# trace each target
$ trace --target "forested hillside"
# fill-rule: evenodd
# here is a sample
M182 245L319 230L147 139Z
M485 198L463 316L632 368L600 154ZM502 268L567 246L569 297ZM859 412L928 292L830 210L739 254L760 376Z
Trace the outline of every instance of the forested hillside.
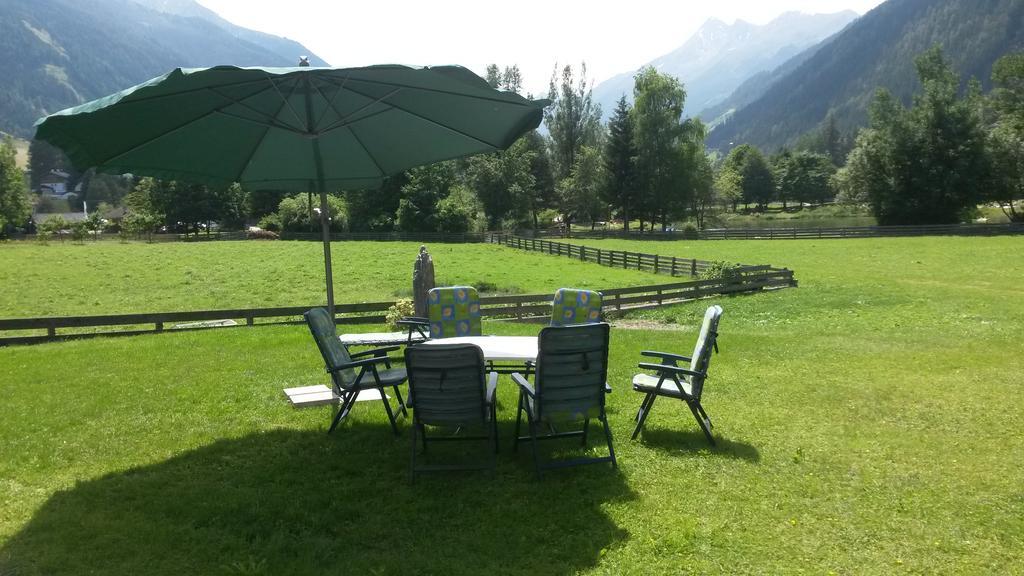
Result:
M713 130L707 143L710 147L724 150L741 143L750 143L768 151L792 143L801 135L817 127L831 110L840 128L849 131L866 123L866 109L878 87L885 87L906 104L920 86L914 70L914 57L936 44L941 45L954 68L964 78L977 78L987 86L995 60L1005 53L1024 48L1024 0L889 0L859 19L824 45L793 71L773 84L762 96L741 109Z
M234 27L211 13L204 17L181 12L190 5L205 11L191 0L176 2L178 10L159 11L131 0L5 0L0 16L0 76L0 129L22 137L31 137L33 123L41 116L133 85L178 67L195 67L221 64L286 66L295 64L299 55L309 54L307 49L291 41ZM323 64L322 60L314 57L314 63Z

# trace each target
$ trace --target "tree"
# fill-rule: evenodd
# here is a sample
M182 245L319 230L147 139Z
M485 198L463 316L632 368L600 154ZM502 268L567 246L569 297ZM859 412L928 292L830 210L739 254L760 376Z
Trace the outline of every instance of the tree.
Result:
M756 148L751 153L746 155L741 172L744 203L755 203L759 211L764 211L769 203L773 200L776 193L774 176L765 158Z
M729 198L735 211L737 203L741 202L746 206L754 202L762 211L773 198L775 193L775 187L774 176L763 155L757 148L748 144L744 144L734 148L724 160L722 170L731 172L728 176L730 184L735 184L737 188L726 191L735 194Z
M999 115L988 133L988 148L992 166L988 199L996 202L1010 221L1024 222L1024 212L1018 211L1017 204L1024 199L1024 53L1008 54L999 59L993 67L992 79L996 87L992 92L991 99Z
M829 158L822 154L803 151L792 153L785 151L776 157L773 161L779 201L783 201L783 207L787 208L787 202L791 200L801 203L814 204L821 204L833 196L831 181L835 168Z
M489 228L494 229L499 228L504 220L516 224L525 221L531 210L531 200L536 181L531 169L534 156L526 140L520 139L506 150L502 152L477 156L469 160L468 168L468 179L483 205Z
M458 184L452 187L448 195L438 203L436 217L438 231L450 233L463 233L477 230L486 226L486 219L479 217L484 210L479 200L470 188Z
M959 97L959 78L945 59L940 48L934 47L914 60L923 90L914 97L912 107L907 109L884 90L878 92L871 107L868 127L858 136L855 149L857 162L850 161L848 179L863 184L872 210L880 224L944 224L962 221L981 199L981 187L988 181L989 163L985 148L985 134L981 126L980 87L972 82L965 96Z
M153 178L140 178L131 191L124 199L126 211L121 223L122 231L125 235L141 238L145 236L148 241L152 241L152 236L164 221L164 214L158 211L153 201L153 189L160 187L168 186L170 184Z
M596 220L606 212L607 205L602 201L602 189L606 187L605 181L606 177L603 161L600 151L596 147L584 146L576 157L576 162L568 177L558 183L561 210L565 218L564 222L569 225L576 220L585 220L590 222L593 230Z
M1024 197L1024 137L1008 123L1002 123L995 126L989 133L988 146L992 167L992 177L989 188L988 198L997 203L1011 222L1024 222L1024 211L1019 211L1017 205Z
M396 223L399 230L409 232L438 231L437 210L439 202L448 196L456 182L455 162L447 161L408 170L408 182L400 189L402 194L396 215Z
M688 182L692 189L690 196L691 200L691 211L699 230L704 228L708 217L714 209L715 201L715 175L711 159L707 154L703 146L689 146L685 150L689 157L684 160L688 168Z
M86 228L92 235L94 241L98 240L99 235L103 232L106 224L98 207L90 213L84 223Z
M245 193L237 184L210 187L199 184L176 181L156 181L148 185L148 196L155 213L163 214L167 226L179 229L186 233L193 231L197 236L200 230L200 224L208 224L215 221L227 224L238 224L244 219L245 209Z
M1006 55L997 60L993 66L992 79L996 87L992 95L997 110L1000 114L1000 122L1007 124L1018 134L1024 134L1024 51Z
M527 152L532 155L530 161L530 172L533 177L533 188L527 192L527 199L534 229L539 228L539 215L541 211L555 207L557 202L553 172L546 139L534 129L523 136L521 140Z
M394 230L396 214L402 195L402 187L408 183L408 176L406 171L384 179L381 188L373 190L356 190L343 192L348 210L350 227L353 232L390 232Z
M634 92L634 139L637 156L636 171L642 204L646 207L652 222L656 216L661 220L663 230L667 229L669 217L686 204L688 199L681 196L678 181L684 169L682 151L680 146L687 132L686 128L680 121L685 100L685 90L676 78L658 73L651 65L641 69L635 77Z
M308 196L304 192L284 198L279 205L277 213L283 231L294 232L320 231L320 205L317 201L311 210ZM329 227L332 232L345 232L348 228L348 221L345 203L341 197L333 194L327 194L327 200Z
M556 182L567 177L575 164L576 157L583 146L596 146L600 138L600 106L592 101L592 90L586 76L586 65L582 64L578 80L571 66L565 66L562 71L560 82L556 84L556 75L552 75L549 90L549 98L552 102L545 112L545 123L550 135Z
M23 172L16 162L16 153L12 137L5 137L0 143L0 236L4 235L8 228L20 226L26 222L30 214L31 210L23 177Z
M742 177L737 167L727 162L722 162L716 175L714 183L716 194L723 203L732 207L732 211L735 212L739 203L743 199Z
M603 199L621 213L624 231L628 232L630 221L636 201L636 161L637 153L634 140L634 127L629 105L624 94L618 102L614 114L608 123L608 139L605 149L604 165L607 176L606 186L603 191Z

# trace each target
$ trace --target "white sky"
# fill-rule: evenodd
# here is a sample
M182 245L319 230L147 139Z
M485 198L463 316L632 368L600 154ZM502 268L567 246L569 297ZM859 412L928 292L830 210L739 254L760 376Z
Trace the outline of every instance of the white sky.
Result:
M616 74L631 70L681 45L711 16L731 23L737 18L762 25L785 11L828 13L850 9L862 15L883 0L732 0L676 1L633 0L574 2L526 0L496 2L485 0L381 0L366 2L335 0L197 0L234 24L297 40L331 64L339 67L389 63L416 65L461 64L482 75L489 62L504 66L518 64L524 76L524 88L538 96L544 96L555 64L587 62L588 76L598 83Z

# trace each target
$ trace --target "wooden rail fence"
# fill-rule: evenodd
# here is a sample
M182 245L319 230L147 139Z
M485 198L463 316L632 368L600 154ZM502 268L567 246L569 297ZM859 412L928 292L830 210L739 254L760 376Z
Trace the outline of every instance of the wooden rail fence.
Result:
M492 233L489 238L490 242L518 249L543 252L552 255L558 255L606 266L638 270L673 276L697 276L717 263L712 261L627 251L609 250L535 238L525 238L518 236L496 233ZM787 272L792 275L791 271L766 265L746 265L740 264L734 269L741 274L748 274L766 272Z
M301 313L315 306L124 314L114 315L0 319L0 346L96 336L134 335L160 332L222 328L217 322L242 320L233 326L245 326L301 323ZM620 310L624 307L640 305L658 305L720 294L732 294L796 286L792 271L761 267L750 267L735 278L728 280L702 280L602 290L605 310ZM552 294L481 297L481 314L486 317L519 319L550 315ZM383 313L395 303L393 301L337 305L337 324L372 324L385 322ZM19 335L9 336L8 332L45 330L45 334Z
M782 228L778 227L690 230L658 232L626 232L616 230L574 231L570 233L560 229L538 231L533 235L540 238L630 239L637 240L737 240L792 239L826 239L890 237L937 236L988 236L1024 234L1024 223L1006 223L1001 224L908 225L904 226L823 227L809 228Z

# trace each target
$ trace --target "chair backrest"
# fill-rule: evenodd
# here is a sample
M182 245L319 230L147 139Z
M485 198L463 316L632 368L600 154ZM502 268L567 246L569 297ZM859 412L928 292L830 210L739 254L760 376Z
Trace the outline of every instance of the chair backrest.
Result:
M535 386L538 417L551 421L568 421L598 417L604 408L609 338L609 325L605 323L545 327L539 334L538 353Z
M406 368L408 373L409 397L415 420L419 423L438 426L456 426L483 423L487 417L485 364L481 348L471 344L434 344L407 347L405 351Z
M479 297L476 288L465 286L456 286L431 289L428 293L428 313L430 338L434 339L464 336L481 336L481 318Z
M565 288L561 288L554 294L551 326L560 326L595 323L601 322L602 296L599 292L587 290Z
M723 311L720 305L712 305L706 311L699 335L691 359L690 370L706 374L708 370L712 353L716 347L718 326ZM704 383L705 377L695 376L690 379L692 390L692 395L699 400Z
M338 371L333 370L338 366L352 361L347 349L337 338L335 325L328 312L322 308L315 308L304 313L304 317L325 363L326 368L331 375L335 385L342 389L350 388L356 377L355 371L350 368Z

